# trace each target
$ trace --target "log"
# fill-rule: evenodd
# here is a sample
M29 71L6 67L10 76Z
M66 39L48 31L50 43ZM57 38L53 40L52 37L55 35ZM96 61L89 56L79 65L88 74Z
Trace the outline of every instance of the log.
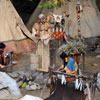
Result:
M78 75L65 73L54 71L53 70L53 74L57 75L58 74L66 76L70 76L80 78L91 80L93 78L86 76L82 75Z
M54 75L61 74L59 75L70 76L80 78L91 80L93 78L91 77L90 77L82 75L78 75L66 73L59 72L57 71L51 71L52 72L53 72ZM50 69L48 72L47 72L40 69L35 69L35 71L38 71L48 74L50 73Z

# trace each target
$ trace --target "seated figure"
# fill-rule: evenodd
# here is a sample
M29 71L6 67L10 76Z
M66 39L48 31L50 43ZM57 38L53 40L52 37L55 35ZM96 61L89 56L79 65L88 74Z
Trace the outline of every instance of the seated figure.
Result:
M57 70L61 71L71 74L77 74L78 65L77 64L73 58L68 56L67 56L65 52L62 52L60 56L60 57L63 61L63 65Z
M8 57L5 57L4 54L4 50L6 46L5 44L1 42L0 45L0 67L1 69L5 68L6 65L8 61ZM10 60L10 59L9 58L9 60Z

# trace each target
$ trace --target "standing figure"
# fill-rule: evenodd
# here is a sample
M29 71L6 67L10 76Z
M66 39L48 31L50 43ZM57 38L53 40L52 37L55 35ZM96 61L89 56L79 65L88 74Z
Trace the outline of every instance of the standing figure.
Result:
M48 22L47 24L47 20L44 14L40 14L38 18L38 22L34 24L33 29L32 27L32 32L33 38L34 36L37 40L37 48L36 52L40 57L40 67L42 67L42 69L48 71L48 67L50 66L50 60L49 45L49 41L51 36L50 31L50 26Z

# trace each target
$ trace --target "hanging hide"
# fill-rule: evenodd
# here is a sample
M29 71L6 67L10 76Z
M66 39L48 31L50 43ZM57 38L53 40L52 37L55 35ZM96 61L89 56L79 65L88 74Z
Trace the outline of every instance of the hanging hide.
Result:
M48 16L48 20L50 20L50 17L53 23L53 28L51 28L51 33L54 38L58 40L62 38L63 38L64 34L64 28L63 28L65 21L63 17L63 13L62 15L51 14Z
M62 17L63 19L62 15L57 15L53 14L54 20L55 22L60 23L61 23Z
M43 100L84 100L84 91L76 90L75 89L74 83L72 83L70 82L65 85L61 85L61 81L59 79L55 84L54 82L54 87L57 87L53 89L55 90L54 91L51 95L51 96Z

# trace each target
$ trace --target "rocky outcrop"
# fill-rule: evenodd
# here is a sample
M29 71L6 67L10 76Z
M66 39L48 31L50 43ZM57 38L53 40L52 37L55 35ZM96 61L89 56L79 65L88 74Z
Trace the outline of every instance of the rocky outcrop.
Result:
M13 98L17 98L21 97L21 93L18 87L17 86L16 81L9 76L4 72L0 72L0 99L8 99L9 97L9 99Z

